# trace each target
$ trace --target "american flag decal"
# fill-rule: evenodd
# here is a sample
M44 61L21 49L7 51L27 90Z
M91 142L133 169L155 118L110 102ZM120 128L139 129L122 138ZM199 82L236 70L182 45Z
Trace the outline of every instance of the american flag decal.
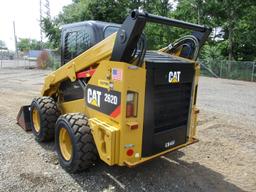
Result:
M121 81L122 79L122 71L123 73L122 69L113 68L112 71L112 80L116 80Z

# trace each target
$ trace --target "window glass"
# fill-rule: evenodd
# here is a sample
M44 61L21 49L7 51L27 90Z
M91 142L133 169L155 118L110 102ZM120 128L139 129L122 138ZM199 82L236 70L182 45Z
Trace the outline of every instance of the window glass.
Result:
M84 30L80 30L82 31L77 32L77 55L78 55L91 47L91 40L88 32Z
M113 26L109 26L105 28L104 33L104 38L105 38L118 31L119 29L119 27Z
M83 52L88 49L92 46L91 37L90 39L90 34L87 28L85 28L75 31L73 31L66 33L65 38L64 57L65 63L69 61L77 56Z

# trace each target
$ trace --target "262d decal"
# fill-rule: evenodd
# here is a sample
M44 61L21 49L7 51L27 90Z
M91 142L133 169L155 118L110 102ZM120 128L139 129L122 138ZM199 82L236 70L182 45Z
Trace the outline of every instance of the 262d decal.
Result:
M86 105L91 108L101 112L108 115L113 116L112 114L114 114L114 117L118 116L120 112L121 94L120 92L97 86L88 84L85 91L85 97Z

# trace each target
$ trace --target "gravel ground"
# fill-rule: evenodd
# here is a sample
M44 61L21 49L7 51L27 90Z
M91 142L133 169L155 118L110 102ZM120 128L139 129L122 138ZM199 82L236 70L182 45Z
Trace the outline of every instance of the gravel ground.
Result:
M21 105L29 104L32 98L39 95L39 91L42 85L43 77L50 71L30 70L0 69L0 181L0 191L117 191L187 191L191 192L206 191L256 191L256 83L201 77L198 98L200 111L198 131L200 142L141 165L134 168L118 167L110 167L101 162L86 172L78 174L67 174L58 163L54 149L54 143L38 144L31 133L27 133L17 126L15 118Z

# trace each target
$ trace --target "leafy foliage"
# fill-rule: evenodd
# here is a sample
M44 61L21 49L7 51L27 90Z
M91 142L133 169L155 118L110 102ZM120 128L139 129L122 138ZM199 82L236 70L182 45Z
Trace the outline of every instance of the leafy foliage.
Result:
M49 44L46 46L53 48L58 48L60 44L61 31L60 31L58 22L56 20L52 21L48 18L45 18L42 20L43 24L43 29L45 33L49 40L47 44Z
M25 52L23 51L27 51L31 49L34 50L39 50L41 48L41 44L40 41L38 41L34 39L23 38L19 38L19 40L17 44L17 46L19 50Z
M59 47L60 35L59 27L64 24L92 19L96 20L119 23L122 23L130 10L140 7L149 12L154 14L178 19L212 27L214 29L221 29L223 35L213 33L207 46L202 50L201 58L208 59L217 58L233 60L256 60L256 5L254 1L248 0L189 0L175 0L171 1L167 0L96 0L92 1L88 0L73 0L72 4L65 6L60 14L52 20L46 19L43 20L45 34L49 39L50 45L55 48ZM160 27L155 24L146 25L145 33L147 37L147 45L149 49L157 49L166 46L180 36L189 33L186 31L164 26Z

